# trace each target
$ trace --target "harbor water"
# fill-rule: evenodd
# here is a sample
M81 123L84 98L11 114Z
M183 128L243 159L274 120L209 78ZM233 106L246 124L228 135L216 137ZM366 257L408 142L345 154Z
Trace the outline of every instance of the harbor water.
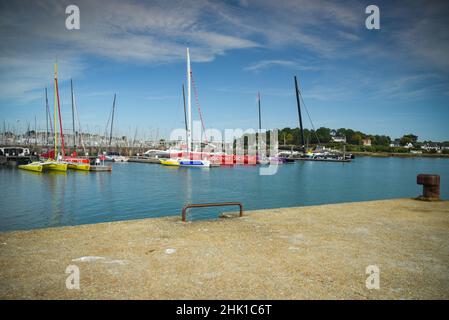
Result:
M259 166L244 166L222 167L205 169L169 167L156 164L124 163L114 163L112 173L97 173L70 171L65 173L49 172L39 174L6 167L0 167L0 231L23 230L47 227L84 224L175 215L180 216L183 205L190 203L233 201L242 201L245 210L298 206L407 197L415 197L421 194L422 186L416 184L416 176L420 173L440 174L441 178L441 197L449 200L449 160L435 158L379 158L361 157L350 163L298 162L278 166L278 172L273 175L259 175ZM188 211L188 220L215 218L222 212L239 209L219 207L215 208L196 208Z

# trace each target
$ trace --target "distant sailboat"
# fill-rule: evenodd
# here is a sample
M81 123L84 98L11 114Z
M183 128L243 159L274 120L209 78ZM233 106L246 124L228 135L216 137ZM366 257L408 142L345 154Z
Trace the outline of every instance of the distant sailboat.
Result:
M210 167L210 160L191 160L192 146L192 125L191 102L191 73L190 60L189 47L186 51L187 57L187 123L186 127L187 135L187 158L185 158L178 160L180 167Z
M122 162L128 162L129 158L121 155L120 154L119 152L110 151L109 150L105 156L105 161ZM110 130L108 148L110 149L112 143L113 133L113 128L115 112L116 104L116 94L114 94L113 104L112 109L112 114Z

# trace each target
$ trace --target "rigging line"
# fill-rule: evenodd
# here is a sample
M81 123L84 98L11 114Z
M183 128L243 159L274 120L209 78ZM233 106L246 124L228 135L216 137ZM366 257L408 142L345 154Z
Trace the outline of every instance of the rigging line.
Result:
M198 93L193 77L192 71L190 72L191 78L191 80L194 92L195 98L195 103L196 103L200 118L202 127L202 129L204 136L204 140L206 144L208 143L206 133L205 127L201 110L199 102Z
M53 130L53 126L51 117L52 117L49 106L48 102L47 89L48 88L45 88L46 98L46 109L48 113L49 126L50 126L51 133L52 137L54 135Z
M310 122L316 138L317 138L318 144L320 145L321 143L318 136L316 132L316 130L310 115L308 109L302 96L301 91L300 92L298 88L300 98L303 103L303 105L306 111L308 118Z
M86 151L84 142L83 138L82 129L80 121L79 114L76 103L75 95L73 95L74 107L76 114L79 130L79 134L84 154L86 155Z
M107 122L104 133L104 135L107 139L109 126L112 114L112 109L111 109L109 114Z

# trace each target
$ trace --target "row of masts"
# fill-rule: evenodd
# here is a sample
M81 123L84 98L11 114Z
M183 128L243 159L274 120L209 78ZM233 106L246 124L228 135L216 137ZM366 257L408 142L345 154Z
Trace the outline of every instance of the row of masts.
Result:
M58 153L58 132L57 123L59 118L59 124L60 130L59 134L61 139L61 148L62 156L65 157L65 148L64 135L62 127L62 121L60 103L58 82L57 69L57 63L55 63L54 70L54 105L53 122L52 119L48 101L48 91L45 87L45 99L46 121L46 139L48 145L49 137L49 131L54 137L54 146L55 158ZM71 78L70 82L71 92L71 106L72 120L73 142L73 147L75 151L77 148L77 142L78 138L75 123L75 110L76 106L73 85L73 81ZM112 117L110 125L109 138L108 146L110 147L112 143L113 131L113 127L115 112L116 98L116 94L114 94L112 109Z
M299 120L300 138L300 148L304 151L305 144L304 133L301 111L300 98L300 93L296 76L294 76L295 89L297 106ZM261 115L261 100L260 93L259 91L257 95L258 106L259 132L259 136L262 132Z
M55 158L57 154L57 143L58 139L57 124L57 113L59 116L59 121L61 141L61 149L63 156L65 155L64 136L62 128L62 121L60 107L57 72L57 65L55 62L55 70L54 85L55 91L54 114L54 119L52 124L48 100L47 88L45 88L46 115L47 123L47 136L48 134L48 129L53 127L52 132L54 136ZM191 72L189 48L186 49L187 58L187 100L186 98L184 84L182 87L184 110L184 115L186 135L187 151L189 154L192 150L192 123L191 100ZM297 107L298 111L300 134L300 139L301 147L304 148L305 143L300 101L300 94L296 75L294 78ZM72 121L73 139L73 144L75 151L77 147L77 134L75 126L75 99L72 78L70 82L71 86ZM113 127L115 112L116 98L116 94L114 94L112 109L112 115L111 119L108 146L111 146L113 135ZM262 130L261 111L261 103L260 92L258 92L258 121L259 126L258 131L260 136Z

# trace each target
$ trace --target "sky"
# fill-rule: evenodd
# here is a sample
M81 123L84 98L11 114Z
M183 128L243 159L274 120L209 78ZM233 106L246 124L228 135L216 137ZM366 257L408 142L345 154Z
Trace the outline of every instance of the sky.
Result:
M114 93L117 94L114 135L125 135L151 139L167 137L173 129L183 127L182 85L186 83L186 47L190 48L193 76L206 128L220 129L254 128L258 126L257 91L261 94L262 127L266 129L298 126L293 76L297 75L305 104L315 127L350 128L372 134L385 134L395 138L410 133L417 134L420 140L449 141L449 4L445 1L379 1L273 0L211 1L204 0L154 1L97 0L43 1L0 1L0 126L6 125L12 131L25 131L29 123L33 129L36 116L38 129L46 128L44 87L48 87L50 108L53 107L53 63L58 60L61 104L64 128L69 129L71 124L70 78L73 82L82 130L103 134L111 111ZM368 30L365 26L365 8L373 3L380 8L380 30ZM80 12L80 30L68 30L65 26L67 5L78 5ZM199 120L196 102L192 95L193 118ZM309 119L304 117L305 128L312 128Z

